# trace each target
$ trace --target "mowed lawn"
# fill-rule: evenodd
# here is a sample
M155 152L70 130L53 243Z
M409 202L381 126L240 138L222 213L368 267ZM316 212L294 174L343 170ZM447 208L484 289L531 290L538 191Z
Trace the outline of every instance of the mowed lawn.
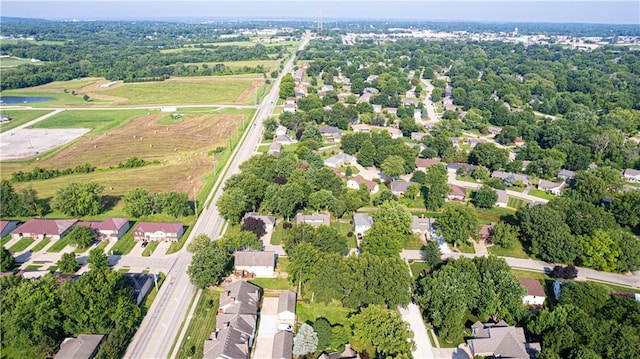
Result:
M218 310L220 291L216 291L204 289L198 302L192 319L189 324L182 342L177 345L180 345L177 355L177 359L198 358L203 358L203 342L208 339L212 331L215 331L217 310Z
M32 128L92 128L88 135L104 133L120 127L137 117L153 112L157 114L157 111L141 110L80 110L76 111L64 111L43 121L36 123Z
M45 97L52 98L52 100L43 102L32 102L27 105L34 108L41 107L70 106L81 106L85 107L94 105L105 104L105 102L94 100L90 102L85 101L82 95L74 95L70 93L58 92L54 92L42 90L38 90L38 88L32 87L31 88L19 89L2 91L1 96Z
M190 78L172 81L137 83L128 83L114 88L97 91L98 94L113 96L127 99L122 104L132 105L151 104L190 104L223 103L247 103L255 91L264 82L263 78L257 76L252 78L215 78L206 80L202 79Z
M7 114L11 118L11 122L0 124L0 132L4 132L19 126L42 116L46 114L52 112L49 110L4 110L3 113Z
M281 60L249 60L245 61L235 61L213 62L185 63L185 66L192 65L203 66L201 65L206 64L210 67L213 67L218 64L223 64L227 67L236 70L245 67L253 67L262 66L270 71L276 70L279 66Z

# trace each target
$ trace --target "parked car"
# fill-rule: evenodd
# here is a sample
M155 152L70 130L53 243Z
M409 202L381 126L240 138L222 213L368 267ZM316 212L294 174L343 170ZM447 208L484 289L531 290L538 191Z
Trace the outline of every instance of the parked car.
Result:
M292 331L293 329L292 324L282 323L278 325L278 330L281 331Z
M143 241L141 245L142 248L144 248L150 243L147 241Z

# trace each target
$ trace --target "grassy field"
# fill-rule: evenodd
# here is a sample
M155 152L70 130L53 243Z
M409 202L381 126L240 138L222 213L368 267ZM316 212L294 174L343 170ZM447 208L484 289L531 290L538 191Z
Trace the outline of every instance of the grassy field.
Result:
M409 265L414 278L418 278L420 273L422 273L425 269L429 269L431 267L425 262L417 262L415 261Z
M52 112L49 110L3 110L3 113L5 113L11 118L11 122L0 124L0 132L4 132L19 126L42 116L46 114Z
M3 57L1 58L0 59L0 67L14 67L22 65L31 63L30 59L26 59L14 57ZM4 44L4 39L3 42Z
M522 243L518 239L511 248L504 248L500 246L496 245L491 246L487 248L488 252L497 256L511 257L518 258L530 258L524 250Z
M64 90L66 89L70 91L78 90L87 86L94 84L99 81L108 81L103 78L82 78L66 81L57 81L35 87L33 89L52 90Z
M517 209L527 206L530 202L526 200L518 198L513 197L509 197L509 199L507 205L509 207Z
M50 240L48 239L43 239L32 248L32 252L38 252L48 245L50 242Z
M96 92L100 94L125 99L120 103L128 105L155 104L195 104L218 103L236 103L241 104L248 103L252 98L254 92L261 86L264 81L263 77L255 76L251 78L243 77L233 78L228 77L220 78L191 78L183 80L140 83L129 83Z
M530 189L529 194L530 195L541 198L545 199L550 200L556 197L556 196L553 195L541 190L535 189L531 188L533 189Z
M9 251L14 253L23 251L36 241L35 240L31 238L25 237L17 241L14 245L7 249L9 250Z
M149 114L150 110L89 110L87 111L64 111L43 121L36 123L32 128L89 128L93 129L86 135L94 135L114 130L123 126L135 118L144 115Z
M291 290L295 289L294 287L287 278L256 278L249 280L249 282L258 286L264 289L279 290Z
M65 236L58 240L48 249L49 254L50 253L57 253L64 249L66 246L70 244L70 238L69 236Z
M2 39L2 44L17 44L20 42L26 42L37 45L64 45L65 43L64 41L60 41L44 40L39 41L30 39Z
M352 310L344 307L339 302L335 301L329 304L326 304L318 302L311 303L299 302L296 307L297 321L302 322L313 323L318 318L324 317L333 325L338 324L342 324L345 328L349 328L349 321L348 317L354 312Z
M217 309L219 304L220 291L213 291L204 289L198 302L192 319L186 331L184 339L179 348L177 355L177 359L185 359L190 358L194 359L203 357L203 342L210 336L211 332L215 330Z
M272 234L270 242L273 245L280 245L284 236L286 232L283 228L283 223L285 222L281 222L276 225L276 226Z

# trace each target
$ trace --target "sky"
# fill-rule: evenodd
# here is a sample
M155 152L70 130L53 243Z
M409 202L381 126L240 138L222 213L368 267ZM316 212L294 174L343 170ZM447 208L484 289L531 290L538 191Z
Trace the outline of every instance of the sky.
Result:
M457 0L442 1L430 0L381 1L373 0L301 0L293 1L271 0L237 0L233 1L203 0L139 0L135 1L119 0L106 1L98 0L68 1L62 0L1 0L0 5L1 16L55 19L103 20L122 19L177 19L181 18L206 19L231 18L244 19L263 19L267 18L290 19L316 19L321 16L325 19L370 19L498 22L549 22L572 23L640 24L640 0L630 1L598 0L568 0L563 1L545 0L538 1L520 0L503 1Z

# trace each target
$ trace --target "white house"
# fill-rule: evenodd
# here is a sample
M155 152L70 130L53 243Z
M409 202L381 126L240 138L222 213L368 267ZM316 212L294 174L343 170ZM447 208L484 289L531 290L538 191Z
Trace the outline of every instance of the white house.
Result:
M280 154L281 152L282 144L279 142L272 142L269 146L269 148L267 154L276 156Z
M295 113L297 110L297 105L293 104L285 104L283 108L283 111L286 112Z
M634 183L640 183L640 170L630 169L625 169L623 173L623 177L624 177L626 181Z
M296 310L296 299L297 293L292 291L289 290L282 292L279 296L277 312L277 316L278 324L289 324L293 326L295 324Z
M354 231L359 240L363 234L371 228L373 224L373 219L370 215L362 213L355 213L353 217Z
M292 144L296 141L287 134L283 134L285 135L279 135L274 138L273 142L278 143L279 143L282 145L288 145Z
M341 152L337 154L324 160L324 164L329 167L336 168L340 167L344 165L353 164L357 163L357 161L356 157L343 153L345 152Z
M521 285L526 289L527 293L522 299L523 304L530 305L543 305L546 299L546 295L542 286L539 281L535 279L525 278L519 278Z
M435 223L435 219L431 218L426 218L422 217L412 216L412 232L417 234L421 234L426 236L430 233L434 223Z
M326 226L330 226L330 218L329 214L308 215L298 214L296 216L296 224L304 223L308 224L316 228L322 225Z
M84 222L80 222L76 225L92 228L97 235L100 240L112 240L110 239L118 240L127 232L130 227L129 220L125 218L108 218L102 221Z
M276 128L275 133L275 135L278 136L286 135L288 133L288 129L284 126L280 125Z
M557 183L548 181L543 179L541 179L538 185L538 189L543 190L550 193L555 195L558 196L562 194L562 190L568 187L568 185L564 182Z
M379 187L378 183L371 181L370 181L359 175L353 177L347 181L346 186L351 189L358 190L360 189L360 184L364 183L367 187L370 193L370 194L374 194L378 192L379 191Z
M242 271L249 273L256 277L274 277L275 261L276 256L275 252L255 251L239 251L235 253L235 260L234 262L235 270L239 272Z

